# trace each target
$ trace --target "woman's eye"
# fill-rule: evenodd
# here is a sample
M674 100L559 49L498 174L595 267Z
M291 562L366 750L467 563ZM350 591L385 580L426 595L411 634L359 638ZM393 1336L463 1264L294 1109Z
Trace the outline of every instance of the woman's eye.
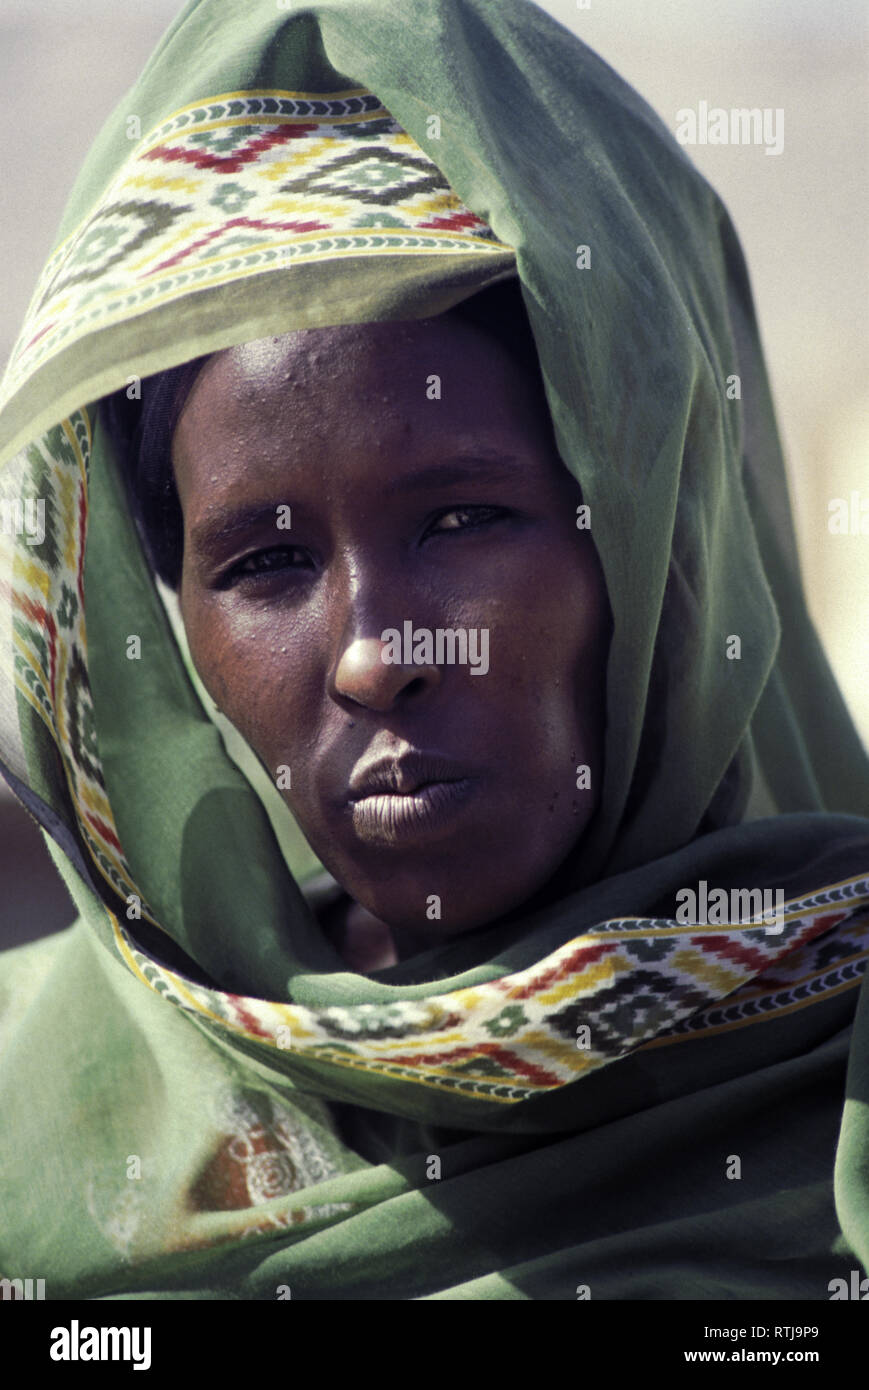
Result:
M288 569L299 569L303 567L302 562L295 563L296 557L304 557L308 554L300 547L281 546L263 550L251 554L232 568L224 577L224 583L229 587L240 580L272 575Z
M476 505L453 508L440 514L435 523L426 534L436 534L443 531L460 531L473 530L494 521L504 518L507 514L503 508L491 506Z
M222 587L232 587L241 582L269 578L284 572L308 570L311 562L311 554L302 546L278 546L254 552L228 570L221 580ZM473 531L505 518L508 514L504 508L480 505L471 505L442 511L425 535Z

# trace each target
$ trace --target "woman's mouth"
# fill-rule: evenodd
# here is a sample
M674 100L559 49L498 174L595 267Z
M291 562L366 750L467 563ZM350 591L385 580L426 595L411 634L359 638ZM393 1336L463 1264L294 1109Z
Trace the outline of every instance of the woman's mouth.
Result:
M378 790L351 799L349 803L354 831L362 841L380 844L394 844L432 840L452 832L456 822L466 807L473 793L474 781L467 776L453 780L442 780L426 782L405 793Z

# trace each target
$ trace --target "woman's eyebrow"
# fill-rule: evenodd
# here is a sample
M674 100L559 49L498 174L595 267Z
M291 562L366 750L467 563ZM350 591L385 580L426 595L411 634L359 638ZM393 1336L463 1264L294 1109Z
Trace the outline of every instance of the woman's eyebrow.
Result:
M191 546L200 551L214 550L240 535L269 521L277 529L279 509L287 505L285 498L276 501L239 507L218 508L208 513L205 519L191 529Z
M489 483L514 479L528 474L528 462L517 456L495 452L481 451L473 454L461 455L401 476L390 483L390 491L401 494L435 488L445 488L473 482ZM216 508L191 530L191 546L201 552L217 549L244 533L267 522L277 525L278 509L289 504L286 497L274 501L239 507Z
M390 483L390 491L404 493L436 487L448 487L473 481L492 482L515 479L519 474L528 475L528 461L517 456L495 452L482 452L456 456L446 461L401 476Z

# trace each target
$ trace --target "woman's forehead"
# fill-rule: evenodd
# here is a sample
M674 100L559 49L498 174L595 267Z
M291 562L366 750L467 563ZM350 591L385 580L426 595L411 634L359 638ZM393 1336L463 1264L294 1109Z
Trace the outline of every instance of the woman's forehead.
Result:
M185 513L193 504L211 506L217 492L251 492L271 485L308 484L331 493L338 483L369 488L378 480L428 476L436 464L473 460L473 474L482 474L482 462L522 461L519 475L565 484L573 481L552 446L550 415L536 381L487 332L443 319L318 329L243 344L214 357L196 382L173 438L173 465Z
M460 415L469 421L489 422L495 402L500 413L516 418L545 410L535 375L524 370L491 333L448 314L432 319L395 323L356 324L305 330L248 342L214 355L202 370L180 415L178 427L183 437L185 418L212 431L244 417L248 429L267 428L271 418L309 416L308 425L316 431L321 418L350 420L351 415L381 417L393 409L410 418L426 416L427 426L436 432L444 419Z
M282 371L289 362L297 369L321 368L328 359L350 360L356 369L363 363L373 366L385 358L402 359L419 351L453 355L502 351L496 335L468 322L453 311L435 317L391 322L366 322L298 330L237 345L217 355L238 378L266 379Z

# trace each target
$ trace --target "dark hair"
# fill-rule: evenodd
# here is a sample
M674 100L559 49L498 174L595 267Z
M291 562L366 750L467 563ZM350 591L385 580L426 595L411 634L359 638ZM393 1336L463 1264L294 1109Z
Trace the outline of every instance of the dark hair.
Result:
M172 436L184 405L198 375L210 355L206 355L141 380L141 398L130 399L125 389L103 399L100 406L100 421L112 441L124 478L131 508L151 567L164 583L176 590L180 582L183 553L183 518L171 461ZM517 276L513 276L474 295L455 306L451 313L496 337L531 380L542 386L539 363Z
M180 582L183 552L183 517L171 460L171 441L182 409L198 374L209 359L207 355L141 380L139 398L130 399L124 390L103 399L100 408L100 421L110 437L124 477L131 509L151 567L163 582L176 590Z

